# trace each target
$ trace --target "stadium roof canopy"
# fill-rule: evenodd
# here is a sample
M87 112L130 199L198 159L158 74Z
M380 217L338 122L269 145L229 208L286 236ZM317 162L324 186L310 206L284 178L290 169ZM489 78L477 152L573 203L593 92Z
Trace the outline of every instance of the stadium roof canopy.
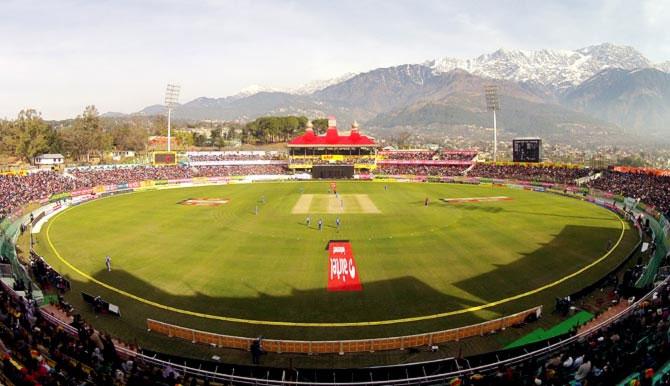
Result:
M302 135L295 138L288 143L288 147L373 147L378 145L373 138L359 133L357 122L352 123L352 128L349 134L341 135L336 126L335 118L329 117L329 126L325 135L316 135L310 122L307 126L306 132Z

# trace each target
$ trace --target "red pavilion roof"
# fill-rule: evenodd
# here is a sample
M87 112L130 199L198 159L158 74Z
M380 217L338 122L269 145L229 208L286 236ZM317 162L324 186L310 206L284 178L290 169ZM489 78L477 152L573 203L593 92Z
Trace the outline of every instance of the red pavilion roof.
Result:
M332 121L333 125L329 126L325 135L316 135L311 127L308 127L304 134L295 138L288 143L288 147L316 147L323 146L336 147L340 146L347 147L353 147L376 146L377 144L373 138L360 134L357 128L353 127L351 131L348 135L341 135L334 123L334 118Z

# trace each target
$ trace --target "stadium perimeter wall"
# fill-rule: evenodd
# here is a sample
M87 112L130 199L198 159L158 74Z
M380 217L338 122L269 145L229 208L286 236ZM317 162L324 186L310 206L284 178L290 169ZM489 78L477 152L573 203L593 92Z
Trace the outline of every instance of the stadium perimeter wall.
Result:
M435 332L405 336L385 338L332 341L307 341L263 339L263 347L265 351L279 353L303 353L308 354L319 353L348 353L369 352L389 350L400 350L408 348L429 346L494 333L525 322L530 318L535 319L540 318L543 306L537 306L518 313L493 320L473 325ZM147 319L147 326L148 330L171 337L178 338L196 343L215 345L221 347L247 350L256 338L249 338L217 334L169 324L151 319Z

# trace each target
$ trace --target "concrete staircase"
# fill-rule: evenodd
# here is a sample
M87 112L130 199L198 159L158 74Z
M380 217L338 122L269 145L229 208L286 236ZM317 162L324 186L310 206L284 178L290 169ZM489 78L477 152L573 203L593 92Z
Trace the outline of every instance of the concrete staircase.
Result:
M626 301L622 301L617 304L610 307L604 312L595 318L594 318L579 328L578 333L581 333L590 329L608 319L614 316L627 308L628 306Z

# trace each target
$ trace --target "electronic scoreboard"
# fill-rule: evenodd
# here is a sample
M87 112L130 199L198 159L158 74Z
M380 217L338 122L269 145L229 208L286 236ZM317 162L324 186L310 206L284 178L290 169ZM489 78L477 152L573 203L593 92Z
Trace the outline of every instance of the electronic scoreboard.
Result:
M176 165L176 152L169 152L164 151L160 152L154 152L152 155L152 165Z
M513 162L542 162L542 142L540 138L518 138L513 140Z

